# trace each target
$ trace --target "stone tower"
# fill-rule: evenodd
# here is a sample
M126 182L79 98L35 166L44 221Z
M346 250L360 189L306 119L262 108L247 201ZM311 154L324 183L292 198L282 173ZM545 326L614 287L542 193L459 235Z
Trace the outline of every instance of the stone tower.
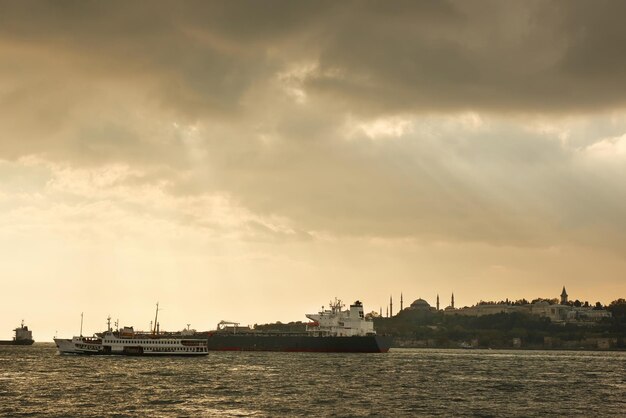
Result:
M568 303L568 295L566 291L565 286L563 286L563 288L562 292L560 296L561 298L561 302L560 300L561 305L564 305Z

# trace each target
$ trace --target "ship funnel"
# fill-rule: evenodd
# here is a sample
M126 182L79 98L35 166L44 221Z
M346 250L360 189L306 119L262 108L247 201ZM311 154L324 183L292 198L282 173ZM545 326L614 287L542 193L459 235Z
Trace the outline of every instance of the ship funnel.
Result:
M364 318L364 315L363 306L361 302L357 300L355 303L350 305L350 317L353 318Z

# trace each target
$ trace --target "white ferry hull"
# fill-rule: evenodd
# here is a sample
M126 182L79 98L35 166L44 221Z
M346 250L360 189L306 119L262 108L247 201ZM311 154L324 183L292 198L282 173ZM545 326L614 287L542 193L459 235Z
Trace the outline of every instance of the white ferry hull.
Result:
M60 354L99 355L151 356L181 356L194 357L206 355L208 354L207 344L205 340L188 339L188 338L183 339L174 337L162 338L156 338L153 336L137 335L130 337L120 337L109 332L104 335L102 339L75 337L72 339L65 339L55 338L54 340Z
M91 339L89 338L75 337L71 339L64 339L54 338L54 341L58 349L60 354L83 354L87 355L102 354L102 346L100 341Z
M64 339L54 338L54 341L58 349L60 354L80 354L80 353L76 348L72 340L73 339Z

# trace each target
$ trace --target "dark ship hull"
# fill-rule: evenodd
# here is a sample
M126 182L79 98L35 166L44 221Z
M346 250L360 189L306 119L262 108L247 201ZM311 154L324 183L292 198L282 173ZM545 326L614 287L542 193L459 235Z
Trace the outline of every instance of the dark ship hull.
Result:
M34 342L34 340L0 340L0 345L32 345Z
M207 338L208 350L217 351L265 351L288 352L334 352L357 353L383 353L388 352L391 345L391 337L377 335L365 336L316 336L304 334L291 335L285 334L243 333L239 334L217 332L208 334Z

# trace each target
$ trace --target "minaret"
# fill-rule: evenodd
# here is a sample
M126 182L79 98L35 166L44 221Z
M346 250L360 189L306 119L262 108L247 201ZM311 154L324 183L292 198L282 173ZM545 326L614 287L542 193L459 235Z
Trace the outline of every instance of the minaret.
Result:
M440 309L440 305L439 296L437 293L436 306L437 311L441 310Z
M389 315L389 307L387 307L386 310L386 316L388 319Z
M392 318L393 315L393 305L392 296L390 296L389 313Z
M562 292L560 296L561 296L561 305L564 305L568 303L568 294L566 293L565 286L563 286L563 288Z
M451 306L454 310L454 295L452 292L451 301Z
M403 295L401 292L400 307L400 311L404 310L403 309Z

